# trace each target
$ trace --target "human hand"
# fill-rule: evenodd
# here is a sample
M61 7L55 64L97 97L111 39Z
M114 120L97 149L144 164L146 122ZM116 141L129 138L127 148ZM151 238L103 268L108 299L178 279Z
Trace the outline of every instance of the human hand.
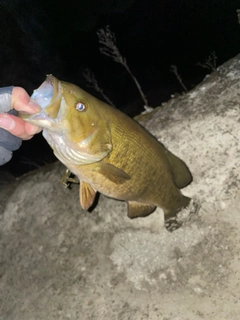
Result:
M29 113L35 113L42 108L33 102L27 93L23 88L19 87L9 87L0 89L0 165L4 164L10 160L12 156L12 152L20 147L21 143L21 139L26 140L30 139L33 135L41 131L41 128L30 124L21 119L17 117L17 113L15 110ZM16 109L14 110L9 110L11 109Z
M0 113L0 127L6 130L12 134L24 140L27 140L33 137L33 135L41 131L41 128L34 125L28 123L14 115L7 113ZM27 92L23 88L19 87L13 87L11 99L11 109L15 109L15 110L33 114L41 110L41 107L31 100L31 99ZM0 108L1 111L1 105Z

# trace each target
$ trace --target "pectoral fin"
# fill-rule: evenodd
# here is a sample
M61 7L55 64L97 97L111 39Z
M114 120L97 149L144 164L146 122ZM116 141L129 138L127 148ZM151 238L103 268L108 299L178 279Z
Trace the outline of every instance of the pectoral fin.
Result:
M92 205L94 201L96 194L96 190L95 190L87 183L83 181L81 181L80 186L80 203L82 207L84 210L88 210Z
M178 188L182 188L187 186L192 180L192 176L187 166L183 161L173 154L167 150L166 154L171 165L173 174L174 176L174 180Z
M128 180L130 180L130 176L122 170L118 168L111 164L102 162L98 164L98 166L93 170L101 174L107 179L115 183L116 184L121 184Z
M153 205L141 203L133 201L129 201L128 204L128 217L130 218L143 217L147 216L152 213L155 209L156 207Z

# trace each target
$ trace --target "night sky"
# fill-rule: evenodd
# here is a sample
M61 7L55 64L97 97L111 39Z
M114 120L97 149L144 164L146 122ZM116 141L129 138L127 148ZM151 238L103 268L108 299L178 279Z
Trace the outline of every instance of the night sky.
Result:
M87 68L91 70L103 91L109 97L116 107L133 116L143 111L143 102L132 79L122 66L100 52L98 38L95 32L108 25L115 34L119 51L126 58L129 67L139 82L149 102L149 106L155 107L168 100L172 94L177 93L181 94L184 90L170 69L175 64L188 91L202 80L211 70L203 68L196 64L203 63L215 51L217 66L239 53L240 41L240 26L238 22L236 10L240 8L240 3L236 0L181 0L177 1L165 0L82 0L75 1L39 0L34 1L26 0L0 0L0 75L0 86L13 85L22 86L30 93L44 81L46 74L51 73L62 80L73 82L101 99L104 99L93 89L88 87L86 80L83 75ZM18 175L23 172L54 160L52 152L39 134L33 140L24 143L20 150L14 153L14 159L4 167L14 175Z

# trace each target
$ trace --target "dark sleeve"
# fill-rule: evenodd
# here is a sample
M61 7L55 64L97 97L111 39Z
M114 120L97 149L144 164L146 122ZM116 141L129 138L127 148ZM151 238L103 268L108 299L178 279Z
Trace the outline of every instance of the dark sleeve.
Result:
M13 88L13 86L8 86L10 87L6 87L0 88L0 113L4 113L10 111L11 107L11 96Z
M17 150L21 145L22 141L20 138L13 135L11 133L4 129L0 128L0 165L3 165L9 161L12 157L12 151ZM17 115L17 111L15 110L10 110L11 106L11 95L13 87L3 87L5 88L0 88L0 113L6 113L10 114Z

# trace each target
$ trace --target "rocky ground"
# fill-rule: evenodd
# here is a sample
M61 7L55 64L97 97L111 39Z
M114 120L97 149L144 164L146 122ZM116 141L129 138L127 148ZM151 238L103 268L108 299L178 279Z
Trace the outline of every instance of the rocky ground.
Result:
M139 121L171 150L188 164L195 180L182 192L196 200L200 206L199 212L176 231L169 233L163 228L163 215L160 209L147 218L131 220L126 217L126 204L101 196L95 209L91 213L81 210L78 200L78 186L74 185L71 190L63 188L59 182L63 168L58 162L24 176L0 189L0 253L0 320L58 319L85 320L129 320L183 320L240 319L240 191L240 144L240 115L239 111L240 91L240 55L219 68L196 88L187 94L171 100L165 105L138 117Z

